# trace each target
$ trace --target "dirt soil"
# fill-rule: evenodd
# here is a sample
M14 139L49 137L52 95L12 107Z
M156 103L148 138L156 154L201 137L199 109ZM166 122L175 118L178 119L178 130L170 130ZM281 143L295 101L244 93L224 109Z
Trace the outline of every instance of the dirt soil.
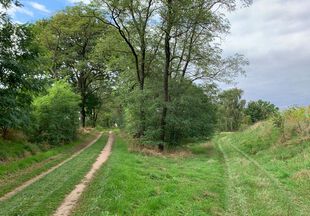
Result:
M114 143L114 136L112 132L110 132L109 138L107 143L104 148L99 155L96 160L89 172L85 175L83 179L79 184L75 186L75 189L69 194L66 197L54 214L54 216L66 216L70 215L70 214L76 205L81 195L94 176L94 175L99 168L106 162L111 152L113 141Z

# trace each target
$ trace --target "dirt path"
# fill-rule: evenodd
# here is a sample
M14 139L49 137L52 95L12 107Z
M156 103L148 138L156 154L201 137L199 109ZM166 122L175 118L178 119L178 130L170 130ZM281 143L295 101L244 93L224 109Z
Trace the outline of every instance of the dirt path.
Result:
M74 190L69 194L66 197L54 214L54 216L68 216L74 208L76 205L81 195L86 188L89 183L98 169L105 163L109 156L111 152L112 145L114 141L114 136L112 132L110 132L109 138L107 143L106 145L97 158L95 162L89 172L85 175L83 180L77 185L76 185Z
M0 201L3 201L8 199L13 196L27 187L45 176L61 166L67 162L71 160L98 141L99 139L102 135L102 133L99 133L94 140L90 142L87 146L83 148L74 154L69 158L60 163L46 171L35 177L27 181L12 191L8 193L1 197L0 196Z

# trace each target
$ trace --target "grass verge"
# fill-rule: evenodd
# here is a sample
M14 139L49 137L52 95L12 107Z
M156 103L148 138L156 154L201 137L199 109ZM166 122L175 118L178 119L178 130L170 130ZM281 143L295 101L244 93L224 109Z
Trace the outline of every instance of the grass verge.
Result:
M281 138L281 134L277 129L272 126L271 122L262 122L242 132L232 133L225 133L218 136L213 140L223 153L226 164L226 171L229 175L227 186L227 198L228 202L227 211L227 215L309 215L310 209L310 197L308 192L310 188L309 182L310 178L310 141L305 141L290 140L286 143L280 142Z
M5 162L0 164L0 196L1 196L10 191L24 182L45 171L61 162L70 156L75 152L84 147L88 143L95 138L96 134L94 130L93 132L81 135L79 137L76 141L62 146L55 147L49 150L43 152L39 152L34 155L29 156L22 159Z
M107 136L103 136L93 145L81 153L80 155L69 161L51 173L41 179L6 201L0 202L0 215L6 216L17 215L49 215L55 211L65 197L74 187L82 179L89 169L104 146L107 140Z

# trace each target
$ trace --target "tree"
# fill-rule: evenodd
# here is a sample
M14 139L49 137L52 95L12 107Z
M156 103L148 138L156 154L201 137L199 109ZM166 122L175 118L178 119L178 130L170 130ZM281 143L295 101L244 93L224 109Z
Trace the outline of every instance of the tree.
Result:
M1 12L0 23L0 105L0 126L2 130L2 136L6 137L9 128L13 128L24 127L29 120L29 108L31 101L31 93L37 90L41 87L40 80L42 79L38 76L38 60L39 50L36 44L33 40L32 26L26 25L20 25L12 23L5 11ZM1 1L0 6L6 8L10 7L13 3L18 6L21 5L16 1Z
M249 117L250 116L252 122L254 123L259 121L264 120L278 113L279 109L278 107L277 107L273 104L267 101L259 100L257 101L250 101L248 104L246 109L245 110L245 115L246 113Z
M34 140L40 142L47 142L51 144L59 144L69 142L73 140L76 136L77 129L79 125L78 115L80 99L79 95L74 93L69 85L63 81L59 81L54 83L52 87L47 90L47 95L41 96L34 99L33 106L33 114L34 122L33 136L32 134Z
M220 93L218 97L219 99L218 103L219 105L218 111L219 123L219 129L223 131L233 131L238 130L242 122L244 115L244 109L246 102L246 101L241 99L242 97L243 91L240 89L235 88L233 89L227 90Z
M216 128L217 119L216 118L217 111L216 104L212 102L212 97L209 92L196 85L192 84L188 80L184 80L182 84L173 85L175 81L173 80L170 90L171 98L168 108L168 114L166 120L167 124L165 129L166 133L165 141L171 145L179 145L181 141L187 138L198 137L211 137Z
M216 81L229 82L236 76L244 72L243 67L249 62L241 55L237 54L232 57L222 58L222 50L217 46L216 39L227 33L229 29L229 24L224 14L217 10L218 7L231 11L235 9L236 1L219 0L221 1L197 0L192 1L182 0L178 1L172 0L145 0L141 1L131 0L114 1L110 0L96 0L94 14L101 14L101 22L116 29L130 50L135 67L136 77L136 82L140 87L140 92L135 91L135 84L130 90L126 91L127 102L124 110L130 126L138 128L137 138L150 133L148 132L153 129L159 137L162 144L166 142L167 121L169 113L170 102L182 99L179 94L175 99L169 90L178 86L183 89L182 82L186 83L189 89L194 85L196 80L205 83L212 84ZM139 121L135 118L139 110ZM251 1L241 1L248 5ZM138 104L138 109L134 104Z
M92 56L100 38L104 36L106 29L102 28L97 18L89 15L92 14L88 7L81 5L72 7L56 14L49 20L44 20L37 23L37 27L40 33L38 39L41 43L48 51L47 56L51 59L49 71L53 78L59 79L68 78L81 97L80 111L82 127L85 127L86 117L86 105L88 98L92 93L91 86L97 81L109 79L109 71L106 70L106 61L98 61Z
M214 7L226 7L230 10L234 10L236 1L207 1L203 0L191 1L184 1L162 0L163 8L161 12L161 16L163 24L164 44L164 54L165 56L163 70L163 104L161 120L161 139L165 142L165 129L167 114L167 105L171 99L169 92L169 81L172 79L178 79L182 81L188 79L193 81L198 80L213 82L216 80L221 81L228 81L233 77L240 73L244 73L242 66L248 63L241 55L236 55L233 58L221 59L221 51L217 46L213 47L212 42L223 33L227 33L229 29L229 25L224 18L223 14L217 13Z
M139 124L135 136L139 137L143 136L146 128L145 121L146 121L144 100L147 99L144 97L145 81L146 77L149 76L151 68L156 57L162 37L157 35L155 29L158 28L154 25L156 12L158 4L157 0L144 0L140 1L132 0L123 0L119 1L109 0L97 0L94 9L94 16L101 20L103 24L109 25L116 29L121 37L127 45L133 59L136 76L136 83L138 84L141 96L138 102L139 110ZM98 16L98 11L104 15Z

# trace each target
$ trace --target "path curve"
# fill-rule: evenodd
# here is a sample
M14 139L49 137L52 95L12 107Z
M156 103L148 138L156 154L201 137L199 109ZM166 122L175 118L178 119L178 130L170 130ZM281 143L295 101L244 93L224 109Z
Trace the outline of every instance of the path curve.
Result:
M110 130L109 138L106 145L105 146L93 164L91 169L90 170L84 177L82 181L77 185L76 185L74 190L69 194L66 197L62 203L53 215L54 216L69 216L72 211L76 205L81 195L86 188L96 172L107 160L111 152L112 147L114 140L114 135Z
M10 198L30 185L39 180L45 176L61 166L67 162L71 160L98 141L102 135L102 133L99 133L94 140L90 142L87 146L75 153L70 157L62 162L56 165L45 172L44 172L25 182L21 185L16 188L12 191L7 193L1 197L0 196L0 201L4 201Z

